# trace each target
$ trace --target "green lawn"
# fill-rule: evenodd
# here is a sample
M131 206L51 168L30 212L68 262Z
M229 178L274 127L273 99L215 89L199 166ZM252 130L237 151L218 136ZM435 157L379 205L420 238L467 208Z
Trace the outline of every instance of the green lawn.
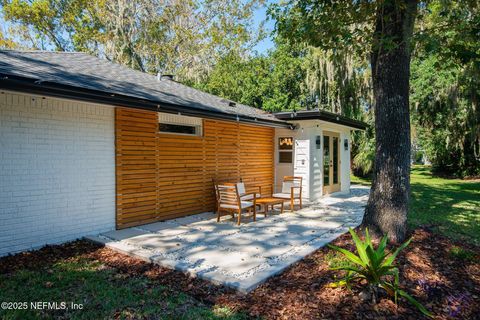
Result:
M132 276L115 269L108 267L97 260L80 256L62 259L53 264L33 270L26 268L13 273L0 275L0 301L19 302L28 302L29 310L0 310L0 319L26 319L49 318L76 319L212 319L241 319L240 315L233 314L226 309L216 309L201 303L188 295L170 290L143 275ZM73 302L84 306L82 310L32 310L29 303L38 301L53 302Z
M410 211L408 219L410 228L414 228L420 225L426 225L431 227L435 231L457 240L466 241L476 245L480 245L480 182L456 179L448 179L436 177L432 175L428 167L422 166L413 166L411 174L411 193ZM365 185L369 185L370 181L352 176L352 183L359 183Z

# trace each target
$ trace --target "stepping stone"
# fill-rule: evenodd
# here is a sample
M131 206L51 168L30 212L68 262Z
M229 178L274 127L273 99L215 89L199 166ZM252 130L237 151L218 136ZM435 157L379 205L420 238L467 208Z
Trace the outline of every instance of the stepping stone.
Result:
M187 225L191 223L198 222L198 221L211 219L215 217L212 212L204 212L206 213L197 214L175 219L172 221L174 221L179 224L183 225Z
M285 235L281 233L272 232L266 229L254 229L243 232L239 232L235 234L225 237L225 239L229 237L233 239L244 239L238 241L245 241L249 242L254 241L269 242L278 243L281 238L285 237Z
M141 235L144 235L149 233L150 232L134 228L127 228L129 229L115 230L100 234L103 236L117 241L118 241L122 240Z
M157 235L158 234L165 237L175 237L192 231L192 229L186 226L180 226L176 227L168 229L164 229L157 231Z
M181 252L181 258L190 262L191 264L204 266L207 270L209 266L218 268L223 270L223 274L230 274L239 275L246 272L251 269L252 269L267 261L265 258L255 257L242 252L231 252L224 249L202 245L190 248Z
M226 235L221 233L208 231L198 230L192 229L192 231L188 233L182 234L177 237L178 239L187 243L196 244L196 245L201 244L209 244L213 243L213 244L222 242L224 238Z
M138 228L145 230L146 230L150 232L157 232L161 230L175 228L175 225L171 224L173 223L163 222L155 222L157 223L146 224L148 225L143 225Z
M188 227L193 229L200 230L206 232L217 232L223 234L227 234L234 233L239 231L239 227L237 225L230 222L217 222L215 218L211 220L206 220L193 223L189 224Z
M156 222L158 223L154 223L137 227L150 232L159 234L163 236L169 236L174 237L180 234L186 233L190 231L191 229L186 226L164 222Z
M258 256L270 259L271 258L275 258L295 248L293 245L287 244L274 244L254 241L248 244L241 246L240 251L250 255Z
M152 233L148 234L142 235L122 240L127 244L141 248L148 249L157 254L160 253L165 254L170 253L186 248L189 244L181 241L176 238L169 236L165 236Z

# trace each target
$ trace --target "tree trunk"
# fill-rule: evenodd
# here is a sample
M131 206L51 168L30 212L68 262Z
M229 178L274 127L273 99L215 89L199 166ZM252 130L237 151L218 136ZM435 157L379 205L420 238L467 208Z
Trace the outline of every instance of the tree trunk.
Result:
M378 6L376 17L376 23L371 57L373 88L375 100L375 114L376 148L374 173L371 191L362 225L375 233L387 234L391 242L399 243L405 239L410 187L410 129L409 106L409 86L411 42L417 7L417 0L400 1L396 0L384 0Z

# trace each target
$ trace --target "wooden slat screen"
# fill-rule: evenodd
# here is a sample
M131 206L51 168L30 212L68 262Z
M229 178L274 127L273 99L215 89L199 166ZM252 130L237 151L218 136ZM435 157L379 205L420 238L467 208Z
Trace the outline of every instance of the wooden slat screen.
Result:
M203 137L198 137L158 133L158 122L157 113L123 108L116 108L116 152L117 174L117 229L203 212L212 211L214 207L214 196L212 179L235 182L242 178L246 185L247 191L253 191L252 186L261 185L264 194L270 194L273 181L274 128L246 125L235 122L218 121L207 119L203 121Z
M117 227L122 227L154 221L157 219L157 169L157 131L158 123L156 114L152 112L140 111L125 109L116 109L116 116L116 215Z

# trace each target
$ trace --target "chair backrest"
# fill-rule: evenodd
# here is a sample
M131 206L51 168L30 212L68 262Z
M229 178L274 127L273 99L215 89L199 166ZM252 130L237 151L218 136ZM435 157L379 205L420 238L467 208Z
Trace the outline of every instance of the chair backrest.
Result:
M239 195L242 196L246 194L245 184L243 182L239 182L237 183L236 184L236 185L238 192Z
M217 187L218 183L215 179L212 179L214 187L214 189L215 201L217 202L219 201L218 186Z
M292 187L301 187L302 185L302 177L292 176L285 176L282 185L282 193L290 193Z
M216 185L216 188L218 196L218 201L220 206L229 206L239 208L241 207L240 202L240 196L238 192L237 186L236 184L228 183L222 183L224 184L220 184Z
M219 201L218 186L219 185L234 185L228 181L230 181L231 180L222 179L212 178L213 186L214 184L214 189L215 197L216 201Z

